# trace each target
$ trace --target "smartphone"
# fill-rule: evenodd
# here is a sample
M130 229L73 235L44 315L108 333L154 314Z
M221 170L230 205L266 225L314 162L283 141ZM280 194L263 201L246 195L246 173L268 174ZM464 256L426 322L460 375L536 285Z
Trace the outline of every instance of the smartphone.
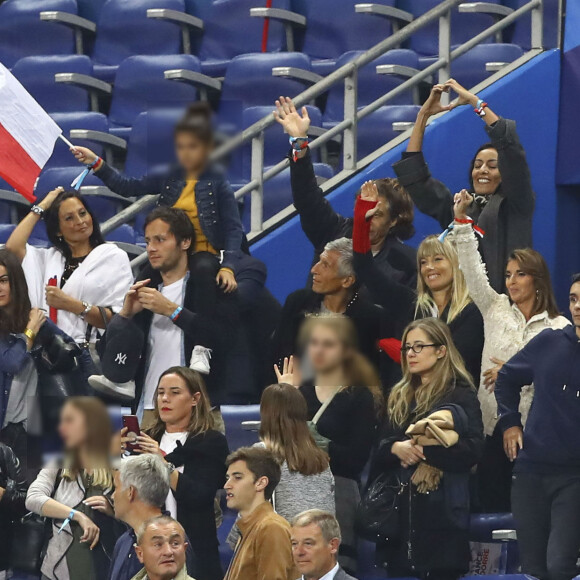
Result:
M123 415L122 419L123 421L123 427L128 429L124 437L130 437L133 441L126 442L126 446L125 451L131 455L135 454L135 449L139 447L136 441L137 436L140 434L140 428L138 418L136 415Z

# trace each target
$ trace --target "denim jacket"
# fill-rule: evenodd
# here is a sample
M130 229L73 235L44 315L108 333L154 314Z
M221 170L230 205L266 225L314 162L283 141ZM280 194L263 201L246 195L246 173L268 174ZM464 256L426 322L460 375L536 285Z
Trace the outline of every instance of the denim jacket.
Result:
M242 254L242 246L244 235L239 213L239 209L230 184L222 173L213 168L209 168L198 179L195 189L195 195L201 229L214 249L224 251L222 267L230 268L236 273L236 266ZM147 175L140 178L132 178L123 175L105 162L96 174L109 189L124 197L138 197L150 194L160 194L159 205L172 206L177 202L186 184L182 170L174 167L164 175Z
M9 334L6 336L0 336L0 429L3 425L9 398L13 379L24 367L30 355L27 349L27 337L23 334Z

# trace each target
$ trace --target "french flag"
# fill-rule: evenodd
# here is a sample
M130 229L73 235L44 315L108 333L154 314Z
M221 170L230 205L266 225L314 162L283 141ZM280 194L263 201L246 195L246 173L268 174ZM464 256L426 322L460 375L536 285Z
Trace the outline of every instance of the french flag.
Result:
M35 202L34 186L43 167L52 154L55 143L62 132L59 127L11 73L0 62L0 176L10 184L30 202Z

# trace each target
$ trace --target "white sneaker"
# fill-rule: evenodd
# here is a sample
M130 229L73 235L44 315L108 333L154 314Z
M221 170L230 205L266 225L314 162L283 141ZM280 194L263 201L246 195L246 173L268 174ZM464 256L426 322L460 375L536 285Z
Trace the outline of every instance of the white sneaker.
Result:
M88 378L89 385L97 391L106 395L126 401L132 400L135 398L136 386L134 380L124 383L116 383L108 379L103 375L93 375Z
M196 345L193 350L190 362L190 368L202 374L207 375L210 373L210 361L212 350L202 346Z

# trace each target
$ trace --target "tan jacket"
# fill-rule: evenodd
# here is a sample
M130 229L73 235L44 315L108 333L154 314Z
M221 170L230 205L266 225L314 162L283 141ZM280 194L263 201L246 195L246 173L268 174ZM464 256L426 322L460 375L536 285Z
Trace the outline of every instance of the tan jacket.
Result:
M274 512L273 507L268 501L259 506L249 515L238 520L237 525L241 533L234 555L224 580L294 580L300 574L294 569L290 536L290 525L286 520Z

